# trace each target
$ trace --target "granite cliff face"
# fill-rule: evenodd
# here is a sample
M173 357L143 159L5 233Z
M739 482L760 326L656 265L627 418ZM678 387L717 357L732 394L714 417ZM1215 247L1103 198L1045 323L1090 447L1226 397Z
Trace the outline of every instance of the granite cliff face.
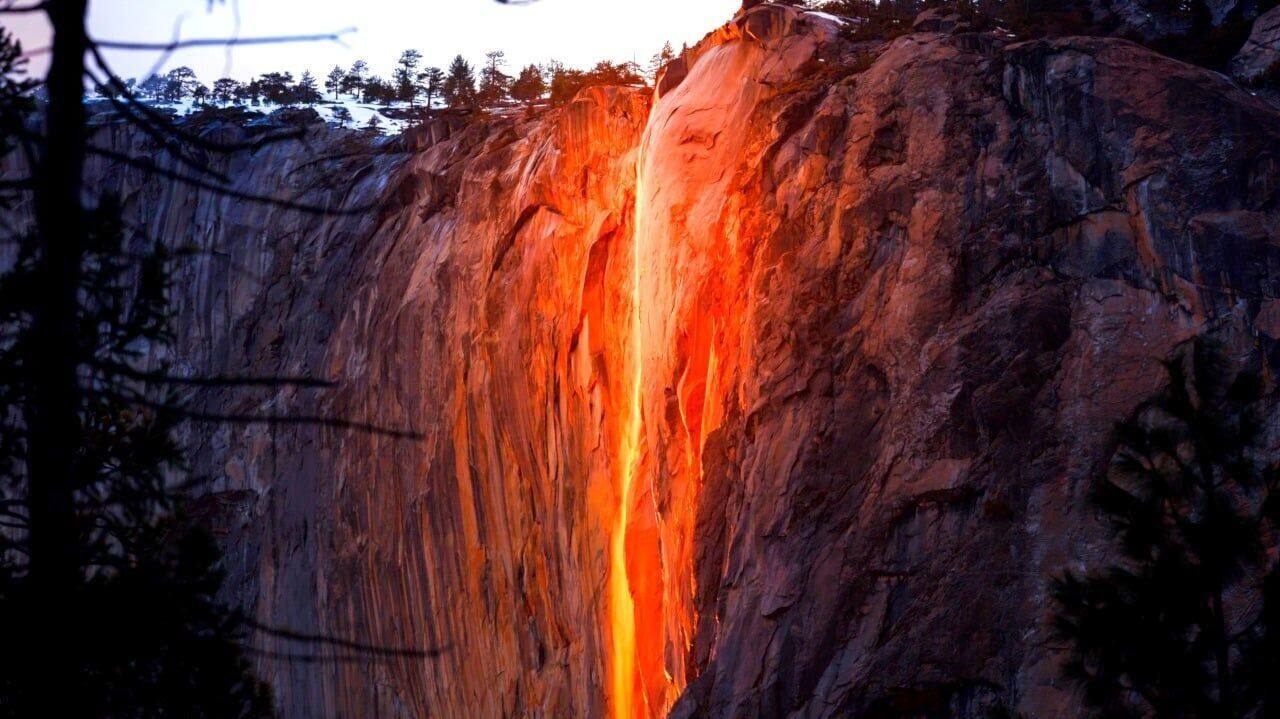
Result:
M319 662L264 658L286 716L981 717L1006 708L1039 717L1075 717L1078 706L1045 633L1047 577L1104 551L1082 491L1109 456L1109 427L1158 386L1158 359L1198 332L1274 357L1280 320L1280 112L1221 77L1116 40L1074 39L1007 44L988 35L919 33L883 46L849 43L833 20L765 3L713 33L661 77L657 90L591 88L566 107L537 117L441 123L390 141L335 130L214 160L246 195L275 195L353 212L315 215L168 183L102 161L101 186L121 188L137 222L158 236L195 238L180 278L180 360L194 373L314 374L337 380L336 390L213 391L195 399L209 413L335 417L416 432L417 437L285 423L192 428L197 467L215 479L236 592L263 621L385 645L439 647L438 658ZM99 142L138 149L141 141L106 123ZM236 138L247 130L221 126L204 132Z
M1250 36L1231 63L1232 75L1241 82L1250 85L1261 85L1280 76L1280 6L1262 15L1252 26Z

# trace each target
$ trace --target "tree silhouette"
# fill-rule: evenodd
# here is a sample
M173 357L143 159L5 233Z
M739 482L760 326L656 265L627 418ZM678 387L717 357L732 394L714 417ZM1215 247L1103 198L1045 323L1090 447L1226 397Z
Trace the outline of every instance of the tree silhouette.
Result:
M0 716L120 716L263 717L271 715L270 694L252 675L239 645L243 626L214 599L221 580L216 549L203 529L182 519L183 485L174 479L185 467L173 434L182 417L165 388L151 379L166 376L167 368L155 358L164 356L172 336L168 324L168 256L162 245L127 241L117 200L108 193L83 214L84 235L57 238L78 248L71 271L75 289L63 332L74 379L67 393L69 419L55 446L66 459L59 481L60 534L49 534L50 499L39 497L33 474L38 427L49 407L34 391L49 362L47 341L34 321L47 299L49 245L42 231L17 236L17 263L0 278L0 502L5 520L0 542L0 635L6 638L6 651L0 654ZM40 679L56 682L65 695L52 702ZM32 617L55 616L57 625L32 621ZM32 657L53 652L56 657L32 664ZM48 577L55 556L60 574Z
M550 77L548 84L550 100L553 105L561 105L571 101L582 88L591 85L629 85L636 86L645 84L644 78L640 76L637 66L633 63L614 63L607 61L598 62L591 70L585 71L569 68L556 61L551 61L546 68Z
M364 60L359 59L354 62L344 78L341 87L342 91L352 95L359 95L363 90L368 70L368 65Z
M395 84L397 99L407 101L413 105L417 92L417 70L422 57L419 51L412 49L402 51L393 74L393 80Z
M670 42L666 42L660 50L651 57L647 70L650 80L656 82L657 76L660 70L667 64L675 59L676 55Z
M425 98L426 106L431 109L433 100L441 94L443 88L445 77L444 72L439 68L432 66L425 69L419 76L419 83L420 89Z
M158 101L162 99L165 89L165 82L163 78L155 74L150 74L138 87L140 95Z
M303 72L298 82L293 91L295 101L301 104L308 105L312 105L322 99L316 79L309 70Z
M293 90L294 79L291 72L271 72L262 74L256 81L262 97L265 101L280 105L291 105L295 100L295 94Z
M326 77L325 85L325 89L333 95L334 100L338 99L339 92L342 88L346 73L340 66L334 66Z
M1235 369L1217 345L1196 339L1165 363L1169 385L1116 428L1117 448L1108 472L1093 483L1089 500L1105 516L1116 537L1117 561L1082 577L1068 571L1053 583L1056 635L1072 645L1066 673L1083 687L1085 701L1099 716L1208 717L1252 717L1274 688L1276 612L1280 610L1274 557L1266 554L1280 517L1280 465L1263 455L1260 418L1263 384L1255 372Z
M477 92L477 101L484 106L491 106L501 102L506 99L511 82L511 78L501 71L506 64L505 53L501 51L486 52L486 62L480 73L479 85Z
M0 153L22 152L15 164L32 174L0 184L0 200L9 208L20 199L35 216L31 227L20 226L27 212L6 215L8 256L0 283L0 638L0 717L255 718L271 714L269 693L253 676L241 645L248 633L398 656L430 656L429 651L380 649L334 638L302 635L261 625L219 601L219 552L206 531L183 512L192 488L173 429L183 420L302 423L354 427L362 425L327 418L224 416L188 412L173 388L268 383L327 386L312 379L181 377L169 373L168 254L162 241L126 228L117 198L86 184L85 159L89 153L244 201L264 202L298 211L332 212L237 191L198 155L258 147L302 132L269 133L248 143L226 144L193 134L143 104L109 68L87 30L88 0L60 0L29 7L46 15L54 29L51 62L36 118L30 83L19 76L22 54L0 31ZM130 128L149 139L146 149L171 160L165 168L144 157L96 145L90 137L84 94L87 80L110 91L110 101Z
M167 73L165 80L164 99L173 102L177 102L193 94L200 83L195 73L190 67L180 66Z
M469 107L474 104L476 94L474 73L472 67L461 55L457 55L451 63L442 88L443 94L449 105L454 108Z
M397 92L396 88L378 76L374 76L369 78L364 82L362 90L363 100L366 102L377 102L388 105L397 99Z
M529 65L523 69L511 87L511 94L514 99L523 103L529 104L541 98L546 93L546 85L542 77L541 69L534 65Z
M222 104L228 104L240 98L241 87L239 82L231 78L222 78L215 81L212 88L212 96L215 102Z

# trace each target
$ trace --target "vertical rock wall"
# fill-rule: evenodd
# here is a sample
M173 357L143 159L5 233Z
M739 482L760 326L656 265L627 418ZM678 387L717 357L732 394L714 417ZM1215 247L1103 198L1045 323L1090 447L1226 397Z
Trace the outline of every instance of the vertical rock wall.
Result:
M1005 711L1041 717L1078 715L1077 699L1061 681L1046 630L1048 576L1106 552L1083 499L1087 483L1109 458L1110 428L1162 381L1157 361L1194 333L1213 332L1243 356L1274 358L1280 215L1277 193L1280 114L1223 78L1118 41L1078 39L1008 45L988 35L923 33L900 38L868 60L861 47L831 39L821 21L765 5L738 21L742 36L718 39L657 103L643 150L650 228L640 239L653 261L646 287L646 437L661 556L683 567L665 593L669 638L690 684L675 708L677 717L992 716Z
M101 187L121 190L130 215L149 236L183 239L177 286L180 369L194 374L331 377L336 388L217 391L194 396L195 407L210 414L281 421L197 424L189 431L196 467L219 497L235 595L264 623L383 647L439 650L435 657L382 657L255 637L285 716L604 716L609 631L604 612L610 531L618 506L612 462L626 354L635 151L649 105L646 90L593 89L543 119L440 123L395 140L312 127L307 142L267 143L257 150L207 158L215 169L234 178L234 196L219 195L103 161L94 167ZM96 141L145 155L155 150L116 123L105 122ZM243 141L258 130L219 125L198 130L211 139ZM268 196L334 212L307 212L247 197Z
M764 3L738 16L666 72L653 103L643 90L589 89L568 107L532 118L492 118L378 142L340 131L214 159L243 193L281 195L354 212L318 215L204 192L101 162L101 187L120 187L139 225L155 236L195 238L180 283L182 365L193 372L316 375L336 379L338 388L209 392L194 399L210 413L345 418L416 436L282 422L192 428L197 463L223 499L235 590L263 621L388 646L437 647L436 658L263 659L287 716L606 716L616 704L615 616L607 593L621 502L628 508L622 543L635 640L632 705L636 716L832 717L911 709L921 716L981 717L1001 708L1047 718L1077 714L1044 633L1048 576L1105 551L1082 500L1087 480L1108 458L1108 428L1158 385L1157 363L1180 339L1212 331L1237 350L1273 356L1280 331L1280 113L1220 77L1109 39L1008 44L989 35L914 33L885 46L847 41L835 20ZM108 123L99 141L147 151L141 140ZM264 638L267 652L298 650Z

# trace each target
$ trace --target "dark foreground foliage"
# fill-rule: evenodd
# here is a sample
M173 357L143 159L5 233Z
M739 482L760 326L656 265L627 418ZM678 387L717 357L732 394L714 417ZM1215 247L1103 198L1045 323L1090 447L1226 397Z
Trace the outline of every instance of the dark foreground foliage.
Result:
M40 227L24 222L30 207L49 200L39 175L34 181L18 178L2 188L6 219L0 254L0 643L0 717L188 718L255 719L272 715L271 693L252 674L242 646L247 626L216 597L223 580L219 551L208 533L181 513L189 485L175 431L183 415L167 381L169 344L169 258L162 244L126 230L117 198L102 194L89 209L68 203L42 210ZM61 138L41 137L33 131L32 84L20 78L22 50L6 34L0 37L0 153L23 152L22 167L40 168ZM44 447L53 446L64 471L35 477L37 428ZM50 434L50 386L58 386L70 419ZM48 259L54 250L72 259L65 274L51 275ZM55 327L39 321L60 301L68 321ZM50 366L70 366L69 383L50 382ZM53 513L48 491L55 480L66 512ZM64 213L68 222L47 221Z
M162 246L126 242L117 201L108 195L92 210L83 255L78 327L70 328L82 363L78 437L64 448L73 457L74 543L79 579L57 608L45 606L30 585L26 458L26 436L31 408L29 374L45 360L29 329L30 301L39 294L38 245L30 235L19 240L16 264L0 278L0 491L4 499L4 533L0 543L0 630L7 650L0 652L0 716L24 717L45 704L47 688L32 675L33 657L55 650L69 674L55 680L84 717L270 717L270 692L253 677L241 647L245 627L216 598L221 582L220 553L206 529L182 518L186 490L183 457L174 435L181 418L174 397L153 380L166 374L162 359L171 338L168 325L168 259Z
M1194 718L1280 716L1276 678L1280 673L1280 576L1271 550L1280 516L1280 464L1262 452L1263 383L1256 373L1237 369L1215 344L1196 340L1167 362L1168 386L1116 429L1118 446L1108 473L1095 481L1089 498L1113 532L1117 551L1114 562L1081 576L1069 571L1054 582L1052 592L1057 608L1055 631L1072 648L1065 672L1082 687L1087 704L1097 716Z

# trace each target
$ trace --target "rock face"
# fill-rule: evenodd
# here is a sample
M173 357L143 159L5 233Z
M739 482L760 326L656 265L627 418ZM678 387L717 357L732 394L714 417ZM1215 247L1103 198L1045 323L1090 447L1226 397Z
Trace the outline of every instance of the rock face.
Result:
M1164 40L1187 35L1196 25L1196 10L1193 3L1173 3L1162 0L1090 0L1089 4L1092 16L1108 26L1113 26L1120 34L1139 37L1146 41ZM1255 0L1205 0L1203 10L1206 16L1201 20L1209 27L1219 28L1238 20L1249 22L1258 16L1260 3ZM1213 43L1219 40L1204 40Z
M1072 39L1007 45L978 34L908 34L868 58L826 18L768 4L751 8L695 48L652 100L643 89L594 89L541 118L476 120L388 142L337 131L214 159L246 193L353 210L328 216L212 194L100 163L101 186L120 187L133 214L155 236L192 238L197 250L181 277L181 361L193 372L321 375L338 381L336 390L217 391L195 398L210 413L336 417L416 433L409 437L339 427L274 423L193 428L198 464L231 507L229 560L238 594L263 621L382 645L438 647L440 656L323 662L263 660L287 716L471 717L650 716L712 717L981 716L1004 709L1038 717L1076 717L1079 707L1045 632L1048 577L1106 551L1082 496L1109 455L1109 428L1159 385L1158 361L1180 340L1211 331L1238 349L1275 354L1280 315L1280 113L1219 77L1117 40ZM139 141L108 125L99 141L130 148ZM259 647L283 653L297 648L261 638Z
M914 35L896 41L861 75L843 75L837 48L826 46L783 81L773 75L793 46L728 43L701 57L678 89L658 100L642 163L656 197L645 206L653 252L654 339L646 338L646 410L658 507L679 501L687 483L698 487L692 531L694 604L689 681L676 712L683 716L853 716L904 707L932 716L980 716L993 705L1037 716L1076 716L1043 635L1046 576L1097 549L1080 506L1086 481L1106 461L1109 426L1154 388L1154 360L1190 334L1214 327L1247 345L1255 342L1251 319L1276 296L1277 113L1219 78L1115 40L1067 40L993 48L976 36ZM686 401L690 375L709 392L699 403Z
M1280 84L1280 6L1261 16L1255 21L1248 40L1233 60L1231 66L1232 75L1241 82L1249 85L1260 84L1267 81Z

